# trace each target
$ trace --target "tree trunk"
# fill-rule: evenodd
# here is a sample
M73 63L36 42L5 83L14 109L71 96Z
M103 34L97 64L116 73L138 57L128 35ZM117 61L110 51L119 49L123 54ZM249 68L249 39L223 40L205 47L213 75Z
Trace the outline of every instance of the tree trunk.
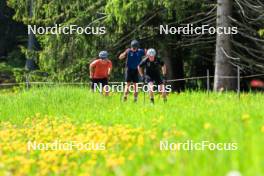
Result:
M215 70L214 91L231 90L235 90L236 88L236 79L223 78L223 76L236 76L235 71L233 67L230 62L230 58L227 57L231 55L231 48L230 39L231 41L230 35L224 34L217 34L216 48L215 69ZM229 18L228 17L232 15L232 10L233 0L218 0L217 17L217 27L231 27Z
M163 59L167 67L167 72L168 79L180 79L184 78L184 69L183 60L181 54L181 50L179 49L173 49L172 47L165 44L161 46L163 53L162 52ZM172 90L175 91L179 92L183 90L184 90L185 84L185 82L183 81L176 81L168 83L169 84L172 86Z
M30 56L30 58L27 58L25 66L25 69L29 71L35 70L37 67L36 68L35 58L34 56ZM35 35L31 32L30 33L28 36L28 50L30 51L34 51L35 49L35 43L36 43L35 39ZM30 0L30 8L29 10L30 18L33 18L33 9L34 1L32 0Z

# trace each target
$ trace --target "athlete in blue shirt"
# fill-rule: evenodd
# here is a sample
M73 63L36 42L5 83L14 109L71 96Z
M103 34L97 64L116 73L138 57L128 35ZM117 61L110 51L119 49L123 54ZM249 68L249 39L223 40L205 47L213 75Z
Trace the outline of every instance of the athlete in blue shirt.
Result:
M124 102L125 100L126 102L129 91L129 88L131 84L131 81L134 85L134 103L135 101L136 103L138 94L137 89L137 84L139 81L138 66L142 60L143 56L145 56L145 50L139 48L139 43L137 40L133 40L131 43L131 48L127 49L122 53L120 54L119 59L122 60L126 58L126 70L125 77L126 85L124 95Z

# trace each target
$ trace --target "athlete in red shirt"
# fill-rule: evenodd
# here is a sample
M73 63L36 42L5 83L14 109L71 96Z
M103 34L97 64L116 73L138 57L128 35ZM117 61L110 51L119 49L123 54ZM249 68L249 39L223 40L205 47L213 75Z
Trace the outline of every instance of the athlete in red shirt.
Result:
M95 90L102 87L103 89L106 93L107 96L108 94L108 90L106 89L106 85L108 85L108 80L111 73L112 67L112 62L108 59L108 55L107 51L101 51L99 54L99 58L95 60L91 63L89 67L90 69L90 78L92 82L92 89Z

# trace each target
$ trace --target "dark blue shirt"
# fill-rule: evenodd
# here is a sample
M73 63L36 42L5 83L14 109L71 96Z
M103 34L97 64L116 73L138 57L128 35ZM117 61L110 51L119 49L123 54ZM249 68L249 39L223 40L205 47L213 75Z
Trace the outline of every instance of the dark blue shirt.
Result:
M145 55L145 51L142 49L138 49L138 50L134 52L135 51L130 50L128 51L127 56L127 61L126 65L128 69L137 69L137 68L141 61L143 56Z

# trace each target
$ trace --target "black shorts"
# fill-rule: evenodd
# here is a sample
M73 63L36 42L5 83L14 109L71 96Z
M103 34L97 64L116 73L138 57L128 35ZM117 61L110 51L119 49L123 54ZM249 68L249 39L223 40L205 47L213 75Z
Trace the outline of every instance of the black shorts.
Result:
M96 88L100 89L100 86L102 86L102 88L106 85L108 85L108 79L107 78L104 78L100 79L93 79L91 80L92 82L91 88L94 90L98 89Z
M146 82L148 83L152 82L157 85L160 85L164 83L160 75L150 75L152 76L146 75Z
M127 67L125 75L125 81L128 82L138 83L139 81L139 77L138 70L136 69L128 69Z

